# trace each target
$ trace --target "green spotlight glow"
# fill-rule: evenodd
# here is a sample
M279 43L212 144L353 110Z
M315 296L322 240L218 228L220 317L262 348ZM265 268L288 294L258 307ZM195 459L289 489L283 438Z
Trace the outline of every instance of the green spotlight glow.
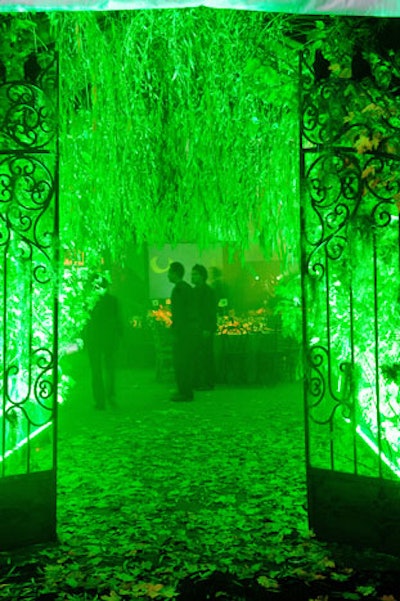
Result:
M379 452L379 448L373 441L362 429L358 424L356 431L369 447L389 468L396 476L400 478L400 469L385 455L383 451Z
M27 437L26 437L21 440L15 445L13 449L8 450L4 455L0 455L0 463L9 457L14 453L19 450L30 441L32 440L45 430L53 424L50 422L38 428L32 433Z

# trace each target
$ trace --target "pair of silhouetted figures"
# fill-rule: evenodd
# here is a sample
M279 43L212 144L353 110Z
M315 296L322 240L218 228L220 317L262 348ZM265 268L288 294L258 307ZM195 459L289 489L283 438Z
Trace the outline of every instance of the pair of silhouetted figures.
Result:
M183 280L185 271L182 263L174 262L169 266L168 277L170 282L174 284L171 296L173 358L177 389L171 400L178 401L189 401L193 399L193 389L210 390L214 387L214 369L213 340L217 325L217 299L214 291L207 283L207 271L205 267L197 264L192 268L191 279L193 287Z

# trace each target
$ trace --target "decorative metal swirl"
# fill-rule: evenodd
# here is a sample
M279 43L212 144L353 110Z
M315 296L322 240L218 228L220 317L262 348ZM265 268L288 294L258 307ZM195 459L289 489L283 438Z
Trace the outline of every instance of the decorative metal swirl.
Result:
M54 276L54 269L47 264L40 264L35 266L33 270L33 275L35 282L42 285L50 283L52 280L52 276Z
M37 149L47 147L55 141L55 107L50 107L42 89L31 84L15 82L17 83L7 83L0 86L0 140L2 148L15 149L19 148L28 149L33 148Z
M4 215L9 229L18 232L31 241L36 246L46 248L50 247L49 232L41 231L44 218L48 221L48 208L54 195L54 181L52 174L53 158L40 155L36 156L26 154L22 155L6 155L0 162L0 214Z
M33 426L39 427L51 420L53 412L53 406L55 391L53 376L55 367L53 354L49 349L43 348L37 348L32 355L32 364L23 369L14 364L8 367L6 371L6 385L5 396L7 401L6 410L9 412L17 408L21 411L23 411L25 416Z
M22 405L27 402L30 396L31 386L31 375L30 371L26 366L24 370L18 364L10 364L5 371L5 397L8 404L14 406Z
M308 405L309 409L319 406L326 394L326 381L323 373L324 369L324 364L326 360L327 352L323 346L318 345L311 348L307 357L310 371L310 375L308 385L308 391L311 398L310 399Z
M35 398L38 404L43 408L49 411L52 410L53 397L55 392L53 378L53 371L55 366L54 361L54 357L51 351L45 348L40 348L35 350L36 362L39 372L34 385L35 391Z
M393 209L393 203L390 202L390 207L388 207L388 201L382 201L375 205L372 211L372 223L377 227L387 227L391 223L393 215L393 210L391 211L388 209Z
M309 190L312 201L314 207L323 208L335 207L338 202L348 201L353 202L357 200L360 194L362 188L361 177L361 167L358 158L339 148L310 154L308 162L309 164L306 173L306 177L310 184Z
M349 153L337 151L318 153L315 159L315 153L307 154L308 166L305 176L309 185L307 189L310 202L306 215L305 244L308 253L307 258L307 273L312 277L321 278L325 275L326 260L340 260L347 246L347 231L349 222L352 215L357 209L361 196L362 185L361 180L361 168L358 160L349 157Z
M322 345L318 344L311 347L308 354L308 385L307 389L308 397L307 407L310 420L315 424L324 425L332 423L339 408L343 416L348 418L353 415L353 406L351 385L346 383L344 386L350 388L350 394L344 396L337 391L337 382L334 383L331 350ZM347 379L351 377L348 367L348 362L340 362L337 367L339 372L345 374Z
M319 260L313 261L314 255L320 248L314 250L307 258L307 269L306 273L315 280L322 280L325 274L325 262Z
M313 87L309 92L304 90L303 99L302 130L304 138L309 145L334 145L341 136L342 131L346 129L345 121L347 114L345 103L339 101L345 97L344 92L347 82L340 80L330 80L320 84L317 96Z
M54 191L53 179L45 160L41 159L37 156L33 156L25 154L22 156L17 155L6 156L0 163L0 203L5 204L15 201L20 207L30 211L45 208L47 207Z

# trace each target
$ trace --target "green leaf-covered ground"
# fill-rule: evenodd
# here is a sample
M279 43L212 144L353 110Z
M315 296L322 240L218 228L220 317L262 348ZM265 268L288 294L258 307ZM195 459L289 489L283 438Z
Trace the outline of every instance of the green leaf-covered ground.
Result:
M1 555L0 598L54 601L152 599L255 599L378 599L391 601L400 599L400 578L396 585L397 560L368 552L355 554L351 549L318 543L308 530L306 508L306 491L301 384L285 383L275 387L258 389L218 388L214 391L198 393L194 403L174 404L169 401L169 385L155 383L153 371L124 371L119 373L119 407L115 410L93 411L84 356L74 391L60 414L58 497L59 543Z

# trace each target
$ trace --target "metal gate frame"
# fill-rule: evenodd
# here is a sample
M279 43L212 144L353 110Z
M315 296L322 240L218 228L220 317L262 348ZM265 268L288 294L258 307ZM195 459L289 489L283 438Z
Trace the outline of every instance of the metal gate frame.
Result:
M59 182L58 117L58 57L54 48L37 48L32 43L29 48L17 48L20 58L0 56L0 285L1 289L0 324L1 339L0 362L0 550L56 539L56 449L57 427L58 349Z
M390 97L390 90L377 90L375 81L335 77L326 67L327 62L320 52L315 61L305 51L300 58L301 106L300 124L301 144L301 258L305 363L304 391L309 524L318 537L325 540L370 546L385 552L398 553L400 548L400 437L396 440L399 424L399 399L400 350L396 335L399 323L399 220L397 204L400 197L400 121L391 109L398 101ZM378 113L376 99L381 94L383 109ZM375 95L371 96L371 86L375 86ZM323 73L317 67L325 65Z

